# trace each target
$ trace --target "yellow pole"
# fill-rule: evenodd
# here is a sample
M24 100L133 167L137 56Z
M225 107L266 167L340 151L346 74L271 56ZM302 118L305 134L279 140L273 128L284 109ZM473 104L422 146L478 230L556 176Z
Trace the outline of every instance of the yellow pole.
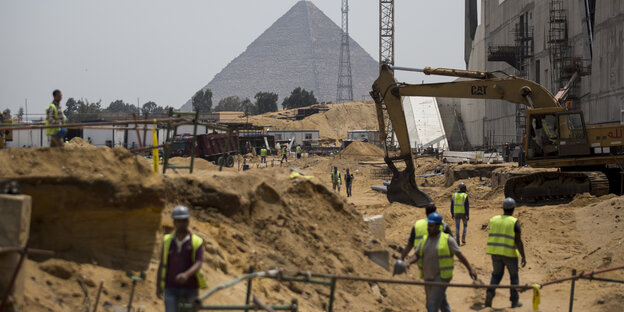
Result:
M152 153L154 172L158 174L159 155L158 150L159 149L156 148L152 149ZM152 130L153 147L158 145L157 133L156 135L157 128L156 119L154 119L154 127Z

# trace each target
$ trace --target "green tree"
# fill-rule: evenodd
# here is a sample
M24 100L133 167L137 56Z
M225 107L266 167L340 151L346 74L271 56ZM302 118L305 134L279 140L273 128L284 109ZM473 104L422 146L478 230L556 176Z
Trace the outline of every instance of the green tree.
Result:
M162 112L163 108L159 107L155 102L151 101L150 101L142 105L141 111L143 115L148 115L146 114L152 115L157 113Z
M315 97L312 91L308 92L307 90L300 88L302 87L297 87L292 91L290 95L283 100L282 105L284 109L289 109L309 106L318 103L318 101Z
M19 120L23 120L24 114L24 108L20 107L17 114L17 117Z
M196 92L192 99L192 105L194 110L199 110L200 113L206 113L211 112L212 106L212 91L209 89L204 90L200 90Z
M8 107L7 109L5 109L2 113L4 119L6 120L11 119L11 111Z
M254 97L256 100L255 108L256 108L255 114L263 114L269 112L274 112L278 110L277 103L278 99L278 95L274 93L268 92L258 92Z
M227 97L220 100L218 105L215 107L214 111L244 111L244 109L243 105L244 101L239 98L238 96L229 96L231 97ZM245 100L251 103L248 99Z
M63 111L68 120L73 122L91 119L96 119L102 111L101 104L101 100L97 102L90 102L86 99L81 99L76 102L73 98L69 98L66 103L66 107L64 111Z
M110 113L130 113L137 112L137 108L133 105L125 102L121 100L116 100L112 102L111 102L107 108L103 111Z

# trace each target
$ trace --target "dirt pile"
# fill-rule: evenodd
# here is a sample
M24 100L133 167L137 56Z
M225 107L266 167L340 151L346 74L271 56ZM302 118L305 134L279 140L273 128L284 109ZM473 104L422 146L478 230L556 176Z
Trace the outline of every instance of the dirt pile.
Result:
M329 107L328 111L312 115L302 120L295 120L277 119L281 117L291 116L296 114L296 110L288 110L265 114L257 116L249 117L249 121L255 125L264 126L276 130L319 130L321 139L324 143L331 144L337 143L340 140L347 139L347 130L378 130L378 123L374 104L371 100L364 102L353 102L337 104L323 105L323 107ZM247 118L241 118L239 122L246 122Z
M218 166L214 164L213 163L201 158L195 158L193 168L194 166L194 170L218 170L219 166ZM172 164L180 166L189 166L190 164L190 157L173 157L168 160L169 163ZM186 170L188 169L183 169Z
M340 152L341 157L362 158L384 158L384 151L380 148L372 144L365 142L358 141L354 141L348 145L345 149Z
M291 180L287 168L235 175L228 172L201 176L179 175L165 177L168 193L168 200L178 200L186 202L196 208L195 215L201 223L195 225L197 231L212 242L208 269L231 274L244 272L251 264L258 270L281 267L293 272L308 271L379 276L388 276L387 272L374 264L364 256L364 251L385 248L374 240L361 216L354 207L313 179ZM278 284L267 281L259 281L258 288L270 301L289 302L291 298L300 298L304 311L317 311L327 303L327 288L300 284ZM367 304L366 310L376 311L381 309L367 284L345 284L340 288L336 309L345 311L354 306L362 307ZM396 302L404 301L399 292L387 292L387 299ZM233 190L230 185L237 185Z
M155 233L160 223L160 213L165 205L160 195L163 191L161 179L127 150L120 148L98 148L83 144L75 139L64 148L14 149L0 150L0 163L9 165L0 167L0 178L19 180L21 193L32 196L32 209L30 247L53 250L57 252L58 257L81 262L97 263L103 266L136 269L147 267L155 242Z

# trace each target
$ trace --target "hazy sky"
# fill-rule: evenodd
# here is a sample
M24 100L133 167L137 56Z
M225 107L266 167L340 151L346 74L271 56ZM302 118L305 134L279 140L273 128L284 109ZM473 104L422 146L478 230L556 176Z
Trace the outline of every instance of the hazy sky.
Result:
M139 97L141 105L150 100L162 105L181 107L195 91L205 85L232 60L244 51L247 46L299 0L183 0L173 1L149 0L1 0L0 8L0 109L10 108L15 114L28 98L28 114L42 113L51 99L52 89L62 89L65 98L85 98L91 101L101 100L104 107L114 100L119 99L136 104ZM417 67L432 66L463 68L464 0L395 0L395 61L396 65ZM351 0L350 5L350 34L373 58L378 59L378 0ZM312 2L340 26L340 0L313 0ZM440 81L441 79L412 74L398 76L402 80L414 82Z

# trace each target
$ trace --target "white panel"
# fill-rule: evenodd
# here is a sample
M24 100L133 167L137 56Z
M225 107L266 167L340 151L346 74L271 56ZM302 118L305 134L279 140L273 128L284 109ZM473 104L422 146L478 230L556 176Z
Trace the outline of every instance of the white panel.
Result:
M410 137L416 139L410 139L411 147L424 148L431 146L440 150L448 150L448 144L437 103L435 97L410 97L403 100L404 109L406 116L406 120Z

